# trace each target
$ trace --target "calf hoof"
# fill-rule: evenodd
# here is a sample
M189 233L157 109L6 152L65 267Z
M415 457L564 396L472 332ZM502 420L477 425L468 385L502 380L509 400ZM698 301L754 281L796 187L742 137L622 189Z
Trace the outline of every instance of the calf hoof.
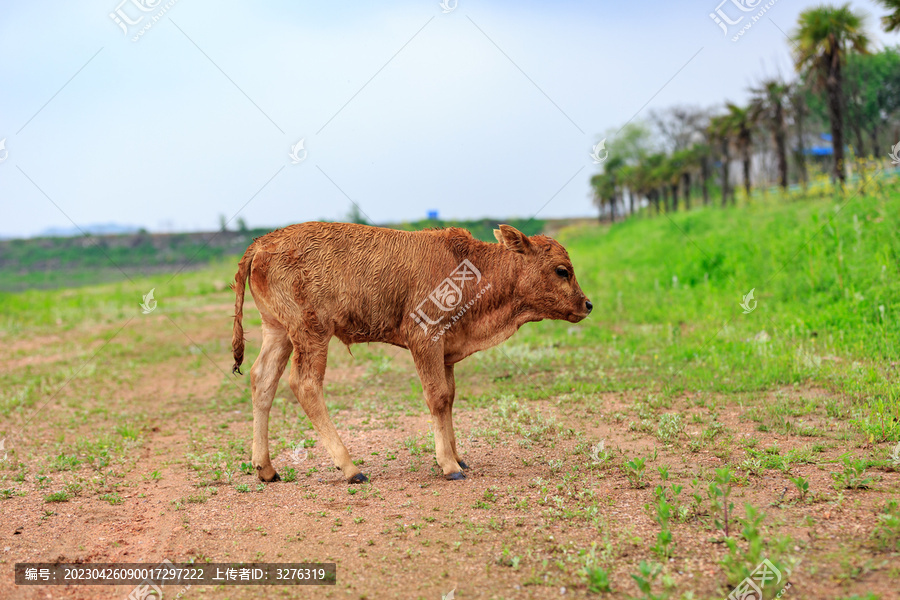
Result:
M276 473L273 468L271 477L269 478L264 477L261 470L258 474L258 478L263 482L269 483L282 481L278 473Z
M466 478L465 474L460 471L461 472L456 472L444 475L445 479L450 480L461 480Z
M459 466L463 469L465 470L469 469L469 467L466 463L462 461L458 461Z
M281 479L271 464L265 466L257 465L256 468L257 475L259 480L266 483L278 481L281 481Z
M357 484L364 483L368 482L368 478L362 473L357 473L349 479L349 483L353 484Z

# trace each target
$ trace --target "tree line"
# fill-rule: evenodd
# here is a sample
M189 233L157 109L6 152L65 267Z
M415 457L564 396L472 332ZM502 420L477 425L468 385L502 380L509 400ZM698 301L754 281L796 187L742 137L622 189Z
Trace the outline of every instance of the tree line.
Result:
M814 174L826 174L841 191L855 159L872 157L890 162L889 155L893 143L900 143L900 46L875 49L867 29L866 16L848 5L820 6L803 11L791 36L794 77L766 76L749 89L750 99L745 105L732 102L713 108L678 106L652 112L647 120L626 124L608 144L608 156L602 163L602 171L591 178L591 190L602 219L615 220L645 207L655 212L690 209L693 202L735 204L738 193L750 199L753 189L778 185L783 191L794 185L806 188ZM900 32L900 0L879 0L891 12L880 21L887 32Z

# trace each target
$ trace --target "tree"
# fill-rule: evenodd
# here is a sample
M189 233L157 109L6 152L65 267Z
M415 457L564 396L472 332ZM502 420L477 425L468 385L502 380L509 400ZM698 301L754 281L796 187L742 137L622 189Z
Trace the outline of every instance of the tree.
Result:
M702 138L702 133L708 124L710 116L710 111L699 107L683 106L676 106L664 110L651 112L651 119L655 128L665 144L665 149L671 152L676 152L687 149Z
M795 155L795 161L798 168L800 180L804 187L808 184L808 175L806 161L805 128L806 118L809 114L808 101L811 94L806 82L802 79L793 85L788 97L791 109L790 113L793 119L796 140Z
M628 200L628 214L634 214L637 207L639 193L638 180L639 168L637 165L625 164L619 171L619 184L622 191L623 199L623 209L626 196Z
M677 173L680 180L680 185L683 195L685 209L690 211L691 205L691 199L692 183L693 179L692 174L696 166L696 160L691 147L673 153L672 158L673 165L676 167Z
M629 199L629 214L635 211L635 196L641 193L634 186L633 178L636 174L634 168L641 164L653 150L654 146L649 128L642 121L636 121L627 124L618 131L607 136L610 140L607 146L609 153L609 158L604 164L604 173L614 173L616 177L615 184L616 194L624 200L626 193Z
M617 155L615 156L610 156L604 164L604 168L603 173L595 175L591 178L591 183L594 193L594 200L600 211L599 219L603 221L603 207L609 205L610 220L615 223L616 217L616 207L621 190L619 176L619 172L625 164L624 158Z
M680 185L681 177L684 167L684 157L680 151L668 156L664 164L663 175L664 185L667 186L671 194L671 212L677 212L679 208L680 194Z
M353 203L346 216L347 222L359 224L369 224L368 220L357 204Z
M653 204L652 191L652 187L650 179L650 169L647 163L652 159L648 158L636 164L627 164L620 169L619 174L621 185L627 189L630 202L630 211L634 213L642 198L647 198L650 204ZM656 207L658 212L658 204Z
M657 214L661 212L660 200L661 198L660 190L662 186L661 175L663 164L666 160L665 154L661 153L654 153L644 158L630 173L629 180L636 190L639 196L646 197L651 205L653 205Z
M699 167L703 205L706 206L710 203L709 189L708 185L710 176L710 164L712 152L709 144L706 141L695 144L690 148Z
M886 32L900 31L900 0L878 0L881 5L888 10L894 11L892 13L882 17L882 24Z
M647 157L646 164L648 168L647 179L648 186L651 188L650 195L651 201L655 204L657 213L661 213L661 207L665 207L667 213L670 209L669 200L669 190L670 168L668 157L665 153L660 152Z
M751 104L753 110L766 125L772 134L772 139L777 158L779 183L783 190L788 188L788 171L786 139L787 135L785 112L785 107L790 90L790 86L779 79L772 78L762 82L760 86L751 90L754 94Z
M729 194L730 163L731 159L730 152L730 125L726 115L720 115L711 119L708 128L709 136L719 147L721 167L721 188L722 198L721 203L723 207L727 206Z
M725 104L728 111L725 122L727 131L733 136L735 146L742 159L743 167L743 181L748 200L751 192L751 165L752 133L757 114L752 106L742 107L729 102Z
M798 27L793 37L797 42L795 58L795 65L798 71L808 71L813 75L816 85L825 91L831 128L834 159L833 177L843 183L844 179L844 144L843 140L844 118L842 68L848 52L868 53L869 39L864 28L864 17L852 11L848 3L838 8L830 6L820 6L803 11L798 18Z
M849 138L853 135L854 143L854 149L856 156L863 157L867 155L865 142L863 135L866 122L874 120L875 99L876 93L874 87L867 79L872 76L871 70L870 55L851 54L847 57L843 70L843 94L845 113L845 135Z
M900 107L900 53L895 49L887 48L879 52L870 54L852 54L847 57L844 81L847 104L847 131L852 133L855 137L859 155L865 155L864 134L868 134L872 149L879 147L879 135Z
M614 207L615 201L615 191L613 179L608 173L600 173L593 176L590 181L593 192L593 197L594 203L598 208L598 218L601 223L605 218L604 208L609 204L612 216L610 220L615 221Z
M710 118L710 110L692 106L675 106L670 108L651 112L651 120L664 148L670 153L682 182L686 208L690 208L692 176L699 168L701 178L703 182L704 198L708 202L708 191L705 180L708 176L708 149L703 145L707 140L706 132ZM673 201L677 210L678 194L678 187L672 188Z

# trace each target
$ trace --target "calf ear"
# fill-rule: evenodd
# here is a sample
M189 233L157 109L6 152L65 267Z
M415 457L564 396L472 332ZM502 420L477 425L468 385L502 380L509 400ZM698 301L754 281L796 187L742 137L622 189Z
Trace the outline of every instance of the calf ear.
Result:
M495 238L509 250L519 253L524 254L528 253L531 249L531 243L528 237L513 227L505 224L500 224L498 229L493 230Z

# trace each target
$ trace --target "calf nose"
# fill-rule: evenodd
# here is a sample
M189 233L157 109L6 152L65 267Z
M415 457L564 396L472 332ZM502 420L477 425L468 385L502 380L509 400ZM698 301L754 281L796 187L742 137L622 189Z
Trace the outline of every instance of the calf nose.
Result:
M591 312L593 307L591 302L588 300L585 301L585 306L587 310L589 313Z

